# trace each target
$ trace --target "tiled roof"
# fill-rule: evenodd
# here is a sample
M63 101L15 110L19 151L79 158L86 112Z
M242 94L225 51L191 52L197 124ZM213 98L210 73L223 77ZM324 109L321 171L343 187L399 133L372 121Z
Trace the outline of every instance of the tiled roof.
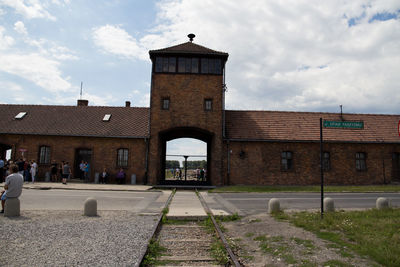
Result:
M320 135L319 124L320 117L324 120L341 121L341 116L337 113L290 112L272 111L226 111L226 126L227 138L232 139L263 140L268 141L319 141ZM323 137L325 141L352 142L373 142L400 143L400 138L398 132L398 124L400 120L400 115L382 115L360 114L343 114L344 121L364 121L364 129L323 128Z
M157 50L151 50L149 51L150 55L157 54L191 54L212 55L216 55L228 57L228 53L220 52L221 51L216 51L200 45L196 44L192 42L187 42L181 44L170 47Z
M0 104L0 133L15 134L59 135L66 136L84 136L107 137L124 137L128 138L149 137L149 108L123 107L78 106L22 105L10 105ZM21 119L14 119L19 112L27 112L25 116ZM103 122L103 119L106 114L111 114L111 119L107 122Z

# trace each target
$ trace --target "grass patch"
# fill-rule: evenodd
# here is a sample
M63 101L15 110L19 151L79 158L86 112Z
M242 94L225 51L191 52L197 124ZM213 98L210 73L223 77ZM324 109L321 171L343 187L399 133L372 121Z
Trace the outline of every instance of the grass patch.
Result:
M249 232L244 235L249 238L250 238L254 236L254 233L250 232Z
M316 233L317 236L323 239L328 240L334 243L331 247L339 248L341 255L345 257L352 257L354 252L369 257L384 266L400 266L400 209L392 209L380 210L373 209L365 211L338 212L326 213L322 221L319 213L300 212L287 215L287 219L294 224L307 230ZM329 266L347 266L339 262Z
M166 248L160 245L159 241L155 239L151 239L148 248L147 253L144 258L141 264L141 266L153 266L162 264L162 262L157 260L157 259L163 254L161 253L166 251Z
M241 186L238 185L234 186L229 186L221 187L209 190L209 192L213 193L236 192L291 192L320 192L320 185L310 186ZM400 192L400 185L368 185L364 186L325 186L324 189L325 192Z

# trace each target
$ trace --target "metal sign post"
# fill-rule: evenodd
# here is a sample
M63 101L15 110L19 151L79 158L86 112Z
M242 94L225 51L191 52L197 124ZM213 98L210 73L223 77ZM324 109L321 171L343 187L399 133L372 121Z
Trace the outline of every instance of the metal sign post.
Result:
M322 123L323 121L321 117L320 119L320 164L321 182L321 219L323 219L324 209L323 205L324 195L324 181L323 164L323 126L322 128L323 123Z

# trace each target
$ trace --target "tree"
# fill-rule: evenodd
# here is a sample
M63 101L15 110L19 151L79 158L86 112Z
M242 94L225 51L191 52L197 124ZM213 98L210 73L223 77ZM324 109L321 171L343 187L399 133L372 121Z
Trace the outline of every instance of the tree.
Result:
M175 160L166 160L165 168L168 169L175 169L180 167L180 165L179 161Z

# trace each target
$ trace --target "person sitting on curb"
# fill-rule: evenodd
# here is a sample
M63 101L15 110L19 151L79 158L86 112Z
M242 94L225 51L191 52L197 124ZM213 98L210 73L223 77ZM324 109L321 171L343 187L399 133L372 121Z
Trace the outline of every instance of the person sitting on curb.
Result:
M1 201L2 209L1 213L4 213L4 209L5 203L8 198L18 198L21 194L24 181L24 179L22 175L18 173L19 170L17 165L13 164L10 168L11 174L6 177L6 181L4 187L5 191L2 192L1 197Z

